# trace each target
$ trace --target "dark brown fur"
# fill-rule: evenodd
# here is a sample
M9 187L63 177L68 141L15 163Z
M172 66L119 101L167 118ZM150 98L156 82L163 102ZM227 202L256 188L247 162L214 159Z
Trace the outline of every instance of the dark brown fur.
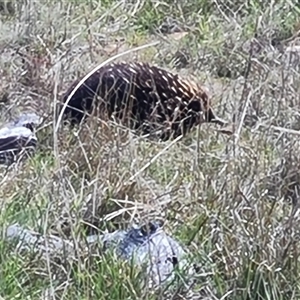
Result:
M172 137L174 138L182 134L184 135L197 125L203 122L212 122L224 126L226 122L215 116L210 106L208 96L202 89L183 79L160 68L144 63L127 63L114 63L106 65L89 77L85 82L75 93L71 99L64 113L65 119L71 120L72 124L80 123L85 117L84 110L91 114L95 103L101 113L105 113L110 119L113 115L118 119L122 120L124 124L135 130L140 130L145 134L152 133L157 130L162 130L161 139L166 140ZM79 81L78 80L72 84L72 85L63 97L64 103Z

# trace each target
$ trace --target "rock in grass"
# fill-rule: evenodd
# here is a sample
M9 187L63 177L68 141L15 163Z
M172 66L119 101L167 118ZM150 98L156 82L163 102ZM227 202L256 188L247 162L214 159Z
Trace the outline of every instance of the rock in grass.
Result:
M0 164L9 165L21 158L23 158L31 154L35 151L37 144L37 139L34 132L35 127L41 123L41 118L33 113L26 113L21 115L16 119L10 122L0 129Z
M134 62L128 63L124 62L107 64L91 75L74 91L75 87L79 84L82 79L74 82L65 94L62 101L66 103L69 97L68 105L64 111L65 120L70 120L72 124L77 124L84 120L87 113L92 113L96 107L100 115L110 118L113 116L124 125L143 134L155 134L160 140L167 140L171 138L175 138L181 135L185 135L195 127L201 123L208 122L215 123L222 126L228 123L215 115L210 104L210 100L204 89L197 85L165 70L161 68L144 63ZM72 97L70 93L75 92Z
M34 113L22 113L19 117L9 123L8 125L14 127L22 126L28 128L32 131L39 125L40 125L42 121L42 117L41 117Z
M150 222L143 226L135 226L123 231L118 231L104 235L101 239L104 244L104 250L113 249L118 257L129 261L133 261L137 265L146 267L147 278L151 280L155 284L159 284L174 278L174 274L171 272L176 268L182 269L187 266L187 262L185 258L186 252L182 246L173 238L166 233L157 222ZM92 242L98 236L90 236L88 241Z
M48 253L53 253L56 251L61 251L66 250L69 254L73 249L71 243L53 235L48 237L45 236L27 229L18 224L13 224L8 226L6 230L5 239L9 241L17 241L18 243L15 250L22 252L23 251L32 251L32 250L40 252L46 259Z
M102 247L100 250L106 251L110 249L115 252L118 258L128 261L129 263L133 262L137 266L144 266L146 271L145 276L149 284L159 285L174 278L173 269L179 267L182 271L187 265L187 261L184 257L186 253L184 249L175 239L170 236L155 222L151 222L148 224L140 227L135 225L127 230L119 230L114 232L101 235L92 235L87 238L87 243L88 247L95 245ZM6 230L6 240L16 240L20 242L17 247L18 251L31 250L40 252L46 259L49 254L64 253L71 257L75 250L71 241L60 238L56 236L47 236L36 233L26 229L17 224L9 226Z

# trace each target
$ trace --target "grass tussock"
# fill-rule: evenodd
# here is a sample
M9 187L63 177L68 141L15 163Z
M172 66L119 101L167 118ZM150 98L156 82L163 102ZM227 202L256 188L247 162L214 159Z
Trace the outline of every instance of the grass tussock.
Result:
M298 249L300 224L299 213L299 88L298 53L290 47L298 44L299 6L291 1L263 2L254 0L246 1L151 1L50 1L35 1L0 1L0 76L0 99L1 123L24 110L31 110L44 115L46 119L44 128L38 132L39 147L35 156L15 167L0 170L0 222L2 228L16 222L43 234L52 234L75 241L76 252L72 258L63 256L43 258L35 253L19 253L14 245L0 241L0 297L7 299L95 299L271 299L300 299ZM56 106L71 82L111 56L153 41L160 41L158 45L122 57L125 61L136 59L153 63L203 83L211 95L216 112L222 117L236 123L236 134L231 137L218 133L213 125L205 124L177 143L161 143L138 136L112 121L91 119L79 129L62 128L56 133L52 122L56 113ZM163 220L166 230L188 248L194 262L202 270L195 276L193 286L186 288L184 275L180 276L178 287L171 290L155 289L147 290L140 282L140 270L99 251L83 251L79 241L88 233L127 227L134 221L142 222L154 218Z

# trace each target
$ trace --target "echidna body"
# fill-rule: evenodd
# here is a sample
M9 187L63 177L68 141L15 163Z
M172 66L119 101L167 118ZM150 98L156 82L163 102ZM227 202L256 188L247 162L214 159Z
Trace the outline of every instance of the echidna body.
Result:
M161 68L144 63L133 62L131 63L121 62L108 64L101 68L90 76L76 91L69 101L64 113L65 119L70 120L72 124L80 123L85 117L84 111L91 113L95 105L101 113L105 113L110 118L113 116L118 119L122 120L124 124L135 130L141 130L145 135L157 131L161 131L160 138L164 140L177 137L182 134L184 135L197 125L204 122L212 122L223 126L226 122L216 116L211 109L208 97L204 90L188 81ZM65 102L80 80L76 80L63 97L63 102Z

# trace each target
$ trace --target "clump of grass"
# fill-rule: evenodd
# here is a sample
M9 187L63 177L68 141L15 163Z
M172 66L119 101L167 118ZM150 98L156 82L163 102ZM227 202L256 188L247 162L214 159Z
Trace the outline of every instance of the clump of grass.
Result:
M0 170L1 227L17 222L43 234L50 233L72 240L77 245L89 233L128 227L132 222L158 218L164 220L166 230L186 246L199 270L192 287L182 288L185 277L171 290L148 290L140 284L141 270L113 258L108 254L83 251L78 245L75 258L62 257L45 260L37 254L16 252L16 246L2 241L0 247L0 297L12 299L40 298L46 295L62 299L142 299L164 299L197 297L201 299L298 299L300 294L298 281L299 259L297 248L299 242L298 191L298 83L297 66L286 62L283 52L299 25L298 8L285 1L278 1L273 5L256 1L237 2L229 1L154 2L149 0L132 3L117 1L44 1L17 3L17 10L3 21L0 37L3 44L0 61L2 81L0 95L5 95L1 108L1 124L6 115L29 109L47 114L48 127L38 132L40 144L36 155L16 168ZM222 118L235 119L237 127L244 119L244 125L236 136L229 138L217 133L212 125L205 125L163 153L166 144L136 136L128 130L105 120L101 122L93 118L79 130L64 128L57 135L53 133L53 118L55 105L74 78L85 74L98 62L102 62L111 55L153 40L161 40L160 44L147 50L125 56L125 60L138 59L158 64L186 76L205 83L214 99L213 103ZM184 51L189 58L187 65L174 64L179 51ZM250 70L246 73L251 50L254 46L257 51L251 55ZM279 49L274 42L279 42L283 48Z

